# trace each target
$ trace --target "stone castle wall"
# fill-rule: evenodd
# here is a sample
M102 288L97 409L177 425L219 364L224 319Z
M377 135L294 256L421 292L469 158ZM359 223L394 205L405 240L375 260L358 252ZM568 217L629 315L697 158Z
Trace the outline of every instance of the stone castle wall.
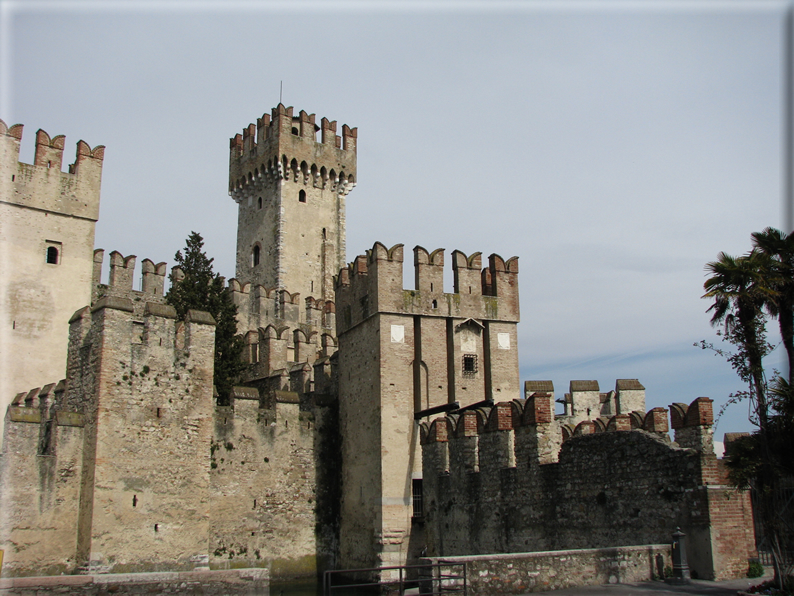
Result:
M225 406L217 405L212 386L214 323L208 314L192 311L185 323L176 320L176 311L163 300L165 264L144 259L142 291L132 290L136 257L110 253L110 277L105 285L100 278L104 251L94 251L93 303L72 316L66 380L18 395L6 414L7 435L0 463L4 525L0 529L6 574L119 572L211 568L268 567L275 578L314 577L317 569L335 565L338 544L338 459L334 359L329 357L279 370L249 387L236 387ZM285 338L282 365L288 362Z
M334 463L330 435L333 431L333 410L328 406L313 404L301 409L299 393L275 390L262 399L256 389L239 387L234 390L230 405L216 408L211 453L211 482L210 563L213 569L244 565L250 567L267 566L276 577L313 577L317 569L334 565L336 545L332 519L323 516L324 512L335 509L334 496L322 472Z
M754 551L749 495L726 486L724 477L719 474L711 437L711 399L700 398L688 406L679 403L671 407L676 444L669 442L666 414L660 407L647 413L619 414L607 420L581 422L565 441L558 421L553 418L551 396L537 394L529 398L448 416L423 425L424 498L428 554L438 556L593 548L667 542L678 526L688 534L689 565L700 578L721 579L741 575ZM711 551L715 534L731 538L719 540L720 553Z

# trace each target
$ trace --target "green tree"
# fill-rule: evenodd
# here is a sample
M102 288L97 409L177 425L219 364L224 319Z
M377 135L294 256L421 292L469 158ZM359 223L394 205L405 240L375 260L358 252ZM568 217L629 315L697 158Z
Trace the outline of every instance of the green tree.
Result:
M706 269L711 275L704 284L706 294L702 297L713 299L711 323L723 326L718 334L735 348L734 353L716 348L702 341L701 347L713 349L728 360L749 389L731 395L731 402L747 397L753 405L751 421L759 427L754 433L731 444L727 457L730 481L739 488L752 488L755 511L763 528L765 540L772 553L777 587L786 588L790 570L785 567L785 550L791 548L793 510L780 499L782 482L794 477L794 384L776 374L768 384L762 359L773 349L766 341L767 315L777 317L789 361L789 380L794 372L794 346L792 328L794 249L791 238L776 229L768 228L752 235L754 247L747 255L735 258L720 252L718 260L707 264Z
M748 396L752 401L758 426L765 426L768 413L766 394L767 388L763 360L768 351L768 345L765 339L765 324L764 311L774 294L766 282L765 271L766 259L756 250L745 256L735 257L720 252L717 261L706 264L706 271L712 274L703 285L706 292L703 297L715 300L708 310L712 312L711 325L723 327L723 337L739 349L737 356L728 360L749 388Z
M178 251L175 256L175 260L184 277L175 280L173 272L170 277L171 287L166 295L167 302L176 308L178 319L184 320L189 309L206 311L212 315L216 322L214 370L214 384L219 395L221 403L225 403L228 395L245 366L242 360L243 342L237 334L237 326L236 321L237 307L232 301L229 289L225 287L224 279L220 275L213 272L212 264L214 259L208 257L203 249L203 238L197 232L192 232L187 239L184 251Z
M767 308L770 314L778 318L782 342L787 352L788 370L788 385L794 385L794 235L787 235L779 230L769 227L762 232L752 233L753 247L765 260L763 267L767 284L773 293L767 303Z

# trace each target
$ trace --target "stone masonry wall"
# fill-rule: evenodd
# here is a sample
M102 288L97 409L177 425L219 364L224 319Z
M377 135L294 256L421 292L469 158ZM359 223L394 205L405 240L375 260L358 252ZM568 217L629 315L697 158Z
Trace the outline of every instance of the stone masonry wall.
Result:
M660 577L662 568L671 565L671 547L667 545L650 545L595 549L568 550L481 556L457 556L422 559L422 562L454 564L465 563L467 574L467 592L474 596L496 594L520 594L549 591L589 585L620 584L647 581ZM452 572L457 568L449 567Z
M298 393L277 391L261 400L257 389L235 388L230 407L216 407L213 439L211 447L211 475L210 565L214 568L241 566L270 568L273 577L284 579L316 577L318 565L322 568L332 556L331 548L322 541L316 519L316 509L328 503L318 503L317 476L321 453L317 448L317 418L324 415L323 408L301 411Z
M551 397L536 394L533 398L454 415L423 425L423 460L428 553L438 556L580 548L601 548L632 544L657 544L669 541L677 526L688 534L689 564L699 578L722 579L746 572L748 558L754 555L751 514L745 494L719 484L713 450L709 451L711 427L710 400L701 397L690 405L676 404L673 422L678 443L670 443L664 411L656 408L641 418L638 413L580 423L556 455L542 444L547 438L559 445L552 415Z
M18 396L6 411L4 445L0 463L0 502L2 509L0 520L0 549L4 550L4 575L41 574L60 574L74 569L77 529L77 516L81 475L84 419L82 414L63 410L63 382L56 387L51 385Z
M118 572L193 569L208 553L210 442L212 434L214 322L208 314L190 310L185 323L177 322L174 308L154 302L135 302L129 298L107 296L73 317L69 368L76 382L67 385L67 401L81 404L86 416L86 427L77 556L89 569Z

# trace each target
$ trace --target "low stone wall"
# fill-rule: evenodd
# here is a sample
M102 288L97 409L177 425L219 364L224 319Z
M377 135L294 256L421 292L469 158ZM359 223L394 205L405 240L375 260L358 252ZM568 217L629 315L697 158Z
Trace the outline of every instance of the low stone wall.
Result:
M505 594L520 594L560 589L579 586L638 582L647 581L659 576L665 566L671 566L671 545L645 545L609 548L466 556L421 559L421 563L465 563L469 595Z
M207 595L246 594L261 596L269 596L269 573L267 569L239 569L237 570L143 573L34 577L27 577L0 579L0 596L43 596L49 594L66 594L73 593L88 596L111 594L199 594Z

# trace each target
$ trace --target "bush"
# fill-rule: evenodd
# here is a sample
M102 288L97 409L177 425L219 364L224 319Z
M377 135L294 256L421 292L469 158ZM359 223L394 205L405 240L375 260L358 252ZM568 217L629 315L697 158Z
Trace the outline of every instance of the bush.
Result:
M749 563L748 569L746 574L748 578L756 578L764 576L764 568L762 564L756 559L752 559Z

